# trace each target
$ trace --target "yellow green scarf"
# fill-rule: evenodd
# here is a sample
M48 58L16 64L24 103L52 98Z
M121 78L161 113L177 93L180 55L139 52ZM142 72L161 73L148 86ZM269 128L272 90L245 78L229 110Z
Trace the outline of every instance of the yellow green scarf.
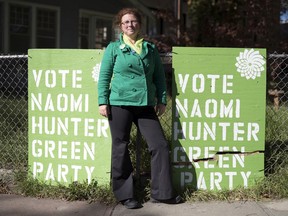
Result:
M142 48L143 38L137 38L136 42L134 43L136 44L131 43L128 37L128 35L127 37L124 33L123 35L123 39L124 43L130 46L134 51L140 55L142 50Z

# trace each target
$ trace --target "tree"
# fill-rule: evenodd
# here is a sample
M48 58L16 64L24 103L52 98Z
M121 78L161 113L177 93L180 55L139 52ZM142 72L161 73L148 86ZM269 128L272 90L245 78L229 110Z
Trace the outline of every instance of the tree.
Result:
M288 1L286 0L281 0L281 10L283 11L287 11L288 9Z
M288 0L187 0L189 11L188 13L191 25L187 28L181 25L181 34L179 39L176 35L176 31L169 34L160 35L153 39L160 51L165 52L171 51L171 47L176 45L185 46L227 47L256 47L267 48L268 52L280 51L287 51L288 47L287 38L281 36L280 21L280 12L288 9ZM178 22L171 11L163 10L159 10L155 12L155 16L168 22L171 29L177 30Z
M279 49L280 45L280 0L200 0L188 0L189 12L192 22L191 26L193 43L198 46L214 46L237 47L265 47L268 49L275 50Z

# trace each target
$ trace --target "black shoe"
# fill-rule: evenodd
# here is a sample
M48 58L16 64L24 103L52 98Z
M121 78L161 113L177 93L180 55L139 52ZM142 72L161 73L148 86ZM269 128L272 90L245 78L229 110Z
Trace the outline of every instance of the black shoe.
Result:
M122 205L123 205L128 209L134 209L141 208L142 206L139 202L134 199L129 199L121 201Z
M170 199L161 200L157 199L155 199L151 197L150 202L154 203L158 203L173 204L178 204L183 203L183 198L182 200L181 196L177 195L179 196L174 197Z

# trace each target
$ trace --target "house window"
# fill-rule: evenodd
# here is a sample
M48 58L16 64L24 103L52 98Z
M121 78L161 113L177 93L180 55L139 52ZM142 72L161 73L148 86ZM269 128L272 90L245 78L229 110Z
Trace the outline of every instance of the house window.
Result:
M95 48L100 49L107 46L112 39L112 25L111 21L102 19L98 19L96 20L95 33Z
M86 49L99 49L107 47L110 41L114 40L114 32L112 28L112 16L88 12L82 12L80 16L80 25L79 30L80 28L79 37L79 48Z
M2 52L4 52L3 41L4 35L3 37L4 31L3 32L4 27L3 22L4 18L3 16L4 12L3 9L3 5L1 1L0 3L0 52L4 53Z
M31 24L30 19L31 21L30 13L31 15L31 9L28 7L21 6L15 5L11 5L10 8L10 25L9 27L10 39L9 43L10 51L15 52L17 52L16 51L25 53L28 49L31 44L30 37L31 39Z
M0 49L2 52L13 53L21 53L19 54L27 53L28 48L54 48L59 47L59 33L58 26L60 25L59 20L59 9L55 7L48 6L36 4L36 5L28 3L10 3L9 1L5 1L2 3L0 3L0 28L1 26L0 35ZM4 10L5 7L8 10Z
M56 45L56 32L57 21L56 19L57 15L56 11L52 10L42 9L38 9L37 12L37 22L36 41L36 46L40 48L54 48Z
M86 49L89 48L89 18L85 17L81 17L80 20L80 48Z

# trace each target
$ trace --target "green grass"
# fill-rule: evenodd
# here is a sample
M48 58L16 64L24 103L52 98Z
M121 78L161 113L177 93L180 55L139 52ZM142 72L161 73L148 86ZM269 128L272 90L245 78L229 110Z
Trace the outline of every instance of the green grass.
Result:
M67 186L61 184L55 185L49 184L33 178L32 175L23 170L15 172L15 177L17 184L16 188L14 189L14 193L23 194L26 196L29 196L41 198L53 198L64 199L70 201L74 201L79 200L77 201L100 202L106 204L112 204L116 202L111 189L110 185L104 185L99 186L97 181L93 180L89 185L87 181L81 183L77 182L74 182Z
M18 100L0 99L0 168L16 170L13 175L14 182L11 182L11 178L3 178L0 175L0 193L17 193L35 197L56 198L71 200L86 200L89 202L102 202L108 204L112 204L116 202L111 189L110 185L102 186L98 185L96 180L89 184L85 181L72 183L68 186L47 184L31 177L31 174L27 171L28 149L28 143L27 132L28 128L27 103L25 99L21 98ZM253 187L245 188L239 187L233 190L212 191L192 190L187 189L182 195L187 201L200 201L223 200L229 201L238 200L252 200L288 198L288 185L287 181L288 177L288 147L287 143L288 139L288 125L285 121L288 117L287 107L282 107L275 111L273 107L267 106L266 125L266 150L265 154L266 164L266 174L264 178L259 180ZM150 172L150 156L145 143L142 139L141 146L141 162L139 172L140 178L135 178L135 183L136 197L140 200L145 201L149 198L150 190L150 181L146 174ZM171 125L172 121L171 116L171 101L168 102L166 114L160 118L167 139L171 141ZM134 128L131 139L131 146L132 162L136 168L136 129Z
M284 142L288 140L288 123L287 125L288 117L288 110L287 106L282 106L277 110L275 110L275 108L271 106L267 106L266 111L266 132L265 137L267 142L271 142L280 141Z
M28 106L26 98L12 99L8 99L0 98L0 167L2 168L13 169L27 165L28 157L28 134L27 136L28 128Z
M241 187L236 188L232 190L210 191L198 190L200 191L191 191L187 190L183 195L188 202L201 201L229 201L250 200L254 200L258 201L260 200L275 199L288 198L288 185L287 181L288 175L288 166L278 169L276 173L270 174L262 179L259 179L257 183L252 187L247 188Z
M266 143L265 158L266 166L265 168L267 173L272 173L277 171L277 169L282 168L287 166L288 160L287 156L288 150L288 123L287 125L288 117L288 109L286 106L282 106L277 110L270 106L267 106L266 111L266 134L265 132Z
M102 186L98 186L97 181L93 181L89 184L85 181L81 183L77 182L71 183L69 186L49 184L45 183L33 178L25 172L18 172L15 174L16 178L17 186L12 193L24 194L25 196L29 196L41 198L53 198L64 199L70 201L80 200L90 202L99 202L107 204L114 204L116 201L112 192L110 185ZM187 190L180 195L188 202L203 201L227 201L252 200L256 200L279 199L288 197L288 186L287 182L288 174L288 166L286 166L274 173L261 179L252 187L247 188L239 187L232 190L210 191L206 191L202 190L194 191ZM150 196L149 178L144 182L136 181L135 188L137 193L136 195L137 199L143 202L147 201Z

